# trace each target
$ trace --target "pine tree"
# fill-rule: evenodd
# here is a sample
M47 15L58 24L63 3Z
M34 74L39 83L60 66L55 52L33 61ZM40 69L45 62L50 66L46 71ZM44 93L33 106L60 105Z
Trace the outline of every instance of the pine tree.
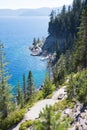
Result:
M32 98L30 97L34 94L35 90L33 78L32 72L30 71L29 71L27 83L27 92L28 98Z
M49 94L53 94L52 93L55 88L53 84L52 85L52 80L51 82L48 75L46 75L46 78L44 82L43 91L42 89L43 93L43 97L46 98Z
M18 82L17 87L17 102L19 106L20 104L21 108L24 106L24 95L22 89L20 85L20 82Z
M38 36L37 43L40 43L40 38Z
M42 121L42 128L40 129L45 130L53 130L52 123L53 113L51 105L50 107L48 106L47 105L45 109L42 110L44 111L40 113L40 114Z
M58 40L56 40L56 61L59 59L60 55L60 50Z
M80 72L76 75L77 85L76 83L77 88L76 95L77 95L77 99L82 103L85 105L87 105L87 69L85 70Z
M57 63L55 65L53 70L53 74L54 82L56 86L57 88L58 86L56 85L63 83L64 80L66 75L66 65L65 56L62 54L59 59Z
M12 96L11 91L12 90L10 85L9 85L8 81L10 77L7 70L7 63L5 59L4 47L2 43L0 43L0 112L2 113L2 117L4 118L7 117L9 109L9 105L11 101Z
M36 46L37 42L36 38L34 38L33 41L33 45Z
M26 78L24 73L23 75L23 90L25 101L26 99Z
M56 14L57 13L53 10L52 10L50 15L50 19L52 23L53 22L55 18Z
M81 4L82 0L73 0L73 11L76 12L79 10L80 10L80 9L82 5Z
M76 85L76 79L75 79L73 74L71 74L68 85L67 90L67 92L69 100L72 100L74 98L75 100L76 96L76 88L77 90Z
M62 8L61 13L63 15L65 15L66 11L66 7L65 4Z
M87 6L86 6L83 11L82 13L81 22L79 29L78 36L77 45L77 49L75 55L77 68L79 66L81 66L81 68L86 68L87 66Z

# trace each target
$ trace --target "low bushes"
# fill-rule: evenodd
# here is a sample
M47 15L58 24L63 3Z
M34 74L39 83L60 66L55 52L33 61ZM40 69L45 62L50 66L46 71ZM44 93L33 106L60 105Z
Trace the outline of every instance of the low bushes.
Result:
M0 122L0 127L2 130L6 130L13 126L14 125L15 125L22 120L26 111L25 109L20 109L22 110L18 110L14 112L9 115L8 116L7 118L3 119L4 120Z
M69 107L69 108L73 108L74 106L74 104L68 100L65 99L57 103L53 106L53 109L54 111L63 110Z
M21 124L20 128L18 129L21 130L27 130L27 128L33 125L33 121L29 120L30 121L27 121Z

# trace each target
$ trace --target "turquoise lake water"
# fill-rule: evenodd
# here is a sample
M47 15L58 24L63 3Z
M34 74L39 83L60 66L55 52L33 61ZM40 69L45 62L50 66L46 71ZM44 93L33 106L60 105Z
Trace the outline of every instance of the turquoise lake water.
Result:
M8 68L11 75L11 77L10 81L9 81L11 85L16 86L18 79L21 83L22 85L22 77L23 73L26 73L26 79L29 71L30 70L31 70L33 74L34 78L34 80L36 87L40 86L43 82L45 78L46 70L46 62L40 61L41 57L34 57L30 55L29 46L31 46L33 41L34 36L35 37L38 38L46 37L48 34L47 29L48 31L48 26L49 18L47 17L0 17L0 41L4 43L6 55L6 57L9 62Z

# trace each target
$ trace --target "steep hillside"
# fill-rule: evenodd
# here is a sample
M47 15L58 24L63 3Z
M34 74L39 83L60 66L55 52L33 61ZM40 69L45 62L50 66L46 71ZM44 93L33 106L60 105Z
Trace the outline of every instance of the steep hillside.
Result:
M44 44L43 49L44 51L47 47L47 49L49 53L51 52L55 52L56 50L56 41L58 45L61 52L61 53L64 52L64 53L73 46L75 39L76 41L77 36L78 28L80 24L81 13L83 9L84 5L81 1L82 0L74 0L72 6L70 6L68 7L68 11L66 10L66 6L64 5L61 11L62 12L57 14L55 11L53 11L51 12L50 17L49 27L48 29L49 35L46 40L45 44ZM49 40L52 39L52 40L53 41ZM53 39L57 39L55 40L53 40Z

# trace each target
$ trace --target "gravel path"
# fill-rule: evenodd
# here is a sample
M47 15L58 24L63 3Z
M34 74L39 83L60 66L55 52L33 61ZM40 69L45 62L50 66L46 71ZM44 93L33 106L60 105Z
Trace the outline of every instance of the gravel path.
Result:
M24 120L34 120L38 118L39 116L40 111L44 110L42 109L46 107L46 105L51 105L55 104L55 100L51 99L46 99L41 101L40 101L37 103L26 113L24 118L26 119Z
M60 94L63 94L64 95L63 99L66 95L65 88L65 86L59 89L55 92L54 93L52 99L45 99L38 102L32 107L31 107L29 111L27 111L27 113L25 115L23 120L14 128L10 129L11 130L19 130L20 124L27 120L34 120L38 118L39 117L39 113L43 110L44 107L45 109L46 105L50 106L48 105L53 105L57 102L59 101L58 98Z

